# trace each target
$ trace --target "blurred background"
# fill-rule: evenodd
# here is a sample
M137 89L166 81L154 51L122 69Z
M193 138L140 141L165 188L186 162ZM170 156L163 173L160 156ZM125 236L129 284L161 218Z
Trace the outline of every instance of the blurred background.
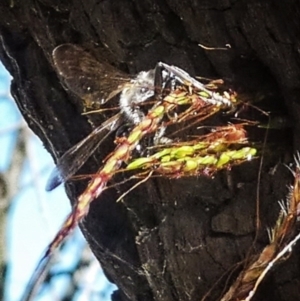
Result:
M27 126L10 95L10 76L0 61L0 301L18 301L47 246L58 230L71 208L62 186L49 193L45 193L45 184L54 164L52 159L38 139ZM81 301L85 300L96 301L110 300L110 296L115 287L106 280L99 264L90 251L78 229L73 234L63 246L55 258L53 265L41 287L40 293L33 300L40 301L64 301L71 300Z

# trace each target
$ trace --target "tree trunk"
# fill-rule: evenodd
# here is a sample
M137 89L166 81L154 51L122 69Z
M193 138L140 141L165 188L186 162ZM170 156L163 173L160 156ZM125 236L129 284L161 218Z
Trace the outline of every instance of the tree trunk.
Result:
M293 129L273 133L272 152L266 152L260 183L260 195L259 199L261 228L252 253L258 252L267 243L266 228L274 224L279 210L278 201L284 198L287 192L286 184L291 182L291 174L283 164L291 161L291 156L299 147L299 111L300 83L299 36L300 1L284 1L258 0L251 1L189 0L79 1L34 0L22 1L7 0L0 3L0 58L13 77L11 92L20 110L31 128L40 138L55 160L93 129L86 116L81 115L82 105L72 93L66 93L55 72L51 54L55 47L64 43L78 44L94 52L124 72L134 74L141 70L150 70L159 61L177 65L193 75L225 79L236 89L245 93L271 99L273 111L285 114L293 123ZM212 288L206 300L218 300L238 270L236 265L245 259L252 244L256 230L257 182L260 160L254 161L234 168L230 173L222 172L212 179L203 177L176 179L151 179L133 191L120 203L115 202L119 194L118 188L107 190L100 198L92 203L88 216L81 224L81 229L109 279L120 288L112 296L112 300L173 301L200 300ZM269 300L288 301L300 300L298 255L294 254L277 272L272 273L259 291L258 300ZM101 147L99 156L90 159L83 170L87 173L95 172L104 158L114 147L112 139ZM75 182L67 185L68 194L73 202L86 183ZM259 134L257 138L263 143L264 136ZM102 123L105 117L99 116Z

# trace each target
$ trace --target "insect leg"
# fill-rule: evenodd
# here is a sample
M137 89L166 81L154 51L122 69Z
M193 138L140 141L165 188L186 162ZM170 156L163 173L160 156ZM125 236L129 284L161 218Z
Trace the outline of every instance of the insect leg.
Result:
M174 74L165 68L164 63L159 62L156 66L154 70L155 70L154 82L155 90L156 95L159 95L162 99L163 97L163 93L166 88L169 88L172 92L176 87L176 78Z
M219 94L214 92L207 89L205 85L198 81L194 78L190 76L187 72L176 66L171 66L165 63L161 62L160 61L157 65L157 66L166 70L169 72L169 76L171 77L173 76L180 83L184 85L192 85L192 86L200 91L202 91L206 92L209 96L209 98L206 98L208 102L215 105L216 104L222 104L231 107L232 105L231 101Z

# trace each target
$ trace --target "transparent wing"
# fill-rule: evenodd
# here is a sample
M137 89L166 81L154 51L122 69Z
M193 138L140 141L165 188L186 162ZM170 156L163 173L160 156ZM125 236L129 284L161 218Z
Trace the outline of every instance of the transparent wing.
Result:
M130 81L130 77L106 62L97 60L93 55L77 45L71 44L62 44L54 49L52 56L54 61L55 68L63 79L68 89L84 100L87 104L91 104L95 102L102 104L112 97L112 94L115 90L117 95L122 90L122 86Z
M100 145L109 135L110 133L114 131L120 126L121 120L121 114L116 114L101 125L92 131L89 135L67 151L58 161L56 166L53 170L50 176L46 185L46 190L49 191L53 190L55 188L72 177L95 151Z

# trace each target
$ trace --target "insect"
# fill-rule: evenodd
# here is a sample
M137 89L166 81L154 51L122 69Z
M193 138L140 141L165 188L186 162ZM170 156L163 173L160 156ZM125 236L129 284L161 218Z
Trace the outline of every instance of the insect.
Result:
M71 178L95 151L99 146L109 135L120 127L122 123L126 122L130 124L135 125L139 123L145 115L139 106L157 95L167 88L175 89L177 85L189 85L207 93L207 102L214 104L220 102L228 106L232 106L231 102L222 96L209 90L204 85L193 78L186 72L178 67L159 62L154 69L147 71L141 71L136 77L132 78L113 67L105 62L99 62L88 52L79 46L72 44L64 44L54 48L53 55L54 64L66 87L71 90L74 94L83 99L87 106L92 106L96 103L103 105L112 98L119 97L120 112L110 118L94 130L85 138L70 149L59 159L55 168L52 172L46 186L46 190L49 191ZM154 139L157 141L164 135L164 128L161 127Z

